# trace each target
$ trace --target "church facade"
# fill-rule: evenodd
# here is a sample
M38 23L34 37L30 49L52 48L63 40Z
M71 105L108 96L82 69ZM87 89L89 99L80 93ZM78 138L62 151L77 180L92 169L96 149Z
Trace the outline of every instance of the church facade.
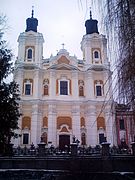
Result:
M18 57L15 64L14 79L19 85L21 98L20 104L20 108L22 115L19 121L19 132L22 136L12 142L16 145L25 146L32 144L36 145L42 140L47 144L51 144L64 150L65 145L69 146L71 144L74 137L79 140L79 144L85 146L93 146L100 144L106 140L112 145L115 143L114 130L114 118L112 112L112 105L113 101L112 94L112 81L110 68L110 64L107 57L107 41L106 37L98 32L97 20L93 20L91 14L89 19L85 22L86 30L86 34L82 37L81 48L83 56L82 61L75 56L71 56L67 50L63 48L59 50L57 54L47 59L43 59L43 47L44 39L41 33L37 32L38 20L33 17L33 11L32 13L32 17L27 19L26 23L27 23L26 31L20 34L18 40Z

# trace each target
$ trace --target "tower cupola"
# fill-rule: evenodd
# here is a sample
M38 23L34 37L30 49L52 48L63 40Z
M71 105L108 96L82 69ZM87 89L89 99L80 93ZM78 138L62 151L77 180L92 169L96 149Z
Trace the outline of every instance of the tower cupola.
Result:
M98 24L97 26L98 22L99 21L92 19L92 14L90 10L90 19L86 20L85 24L86 30L86 34L98 33L99 35L98 28Z
M26 32L31 31L37 32L38 21L37 18L34 18L34 11L32 8L32 14L31 18L27 18L26 23L26 31L25 29Z

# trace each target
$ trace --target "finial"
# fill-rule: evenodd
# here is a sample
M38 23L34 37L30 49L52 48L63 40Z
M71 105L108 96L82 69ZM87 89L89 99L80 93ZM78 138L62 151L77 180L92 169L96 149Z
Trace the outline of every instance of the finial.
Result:
M92 15L91 6L90 9L90 19L92 19Z
M65 44L64 43L60 44L62 45L62 49L64 49Z
M32 6L32 19L34 15L34 6Z

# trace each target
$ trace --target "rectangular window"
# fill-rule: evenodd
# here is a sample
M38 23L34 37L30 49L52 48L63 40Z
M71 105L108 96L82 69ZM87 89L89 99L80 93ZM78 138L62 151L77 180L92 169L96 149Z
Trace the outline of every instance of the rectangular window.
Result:
M31 84L25 84L25 95L31 95Z
M104 141L105 143L105 138L104 133L100 133L102 134L99 134L99 144L103 143Z
M102 96L102 90L100 85L96 85L96 96Z
M119 122L120 130L125 130L124 119L120 119Z
M60 81L60 95L68 95L68 81Z
M30 134L26 133L24 134L23 135L23 144L28 144L29 142L29 135Z

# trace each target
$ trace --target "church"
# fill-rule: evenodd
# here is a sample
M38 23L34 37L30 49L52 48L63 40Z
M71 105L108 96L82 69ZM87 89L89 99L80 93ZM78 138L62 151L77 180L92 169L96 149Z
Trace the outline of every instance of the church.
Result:
M18 56L15 63L14 80L19 84L21 101L20 99L20 110L22 114L19 121L19 125L20 129L18 131L22 136L12 141L14 145L18 145L22 147L29 146L33 143L36 147L41 140L41 138L44 143L53 145L63 151L65 146L69 146L72 142L74 138L78 140L80 146L94 146L106 141L112 145L115 144L115 119L112 110L113 112L112 79L112 73L110 69L110 63L107 57L107 41L106 37L98 32L98 21L92 18L91 11L90 14L90 18L85 23L86 33L81 39L82 61L75 56L71 56L69 52L64 47L58 51L54 57L53 55L46 59L43 58L43 47L44 39L42 34L37 31L38 22L37 18L34 18L34 12L32 9L32 16L26 20L26 31L20 34L18 40Z

